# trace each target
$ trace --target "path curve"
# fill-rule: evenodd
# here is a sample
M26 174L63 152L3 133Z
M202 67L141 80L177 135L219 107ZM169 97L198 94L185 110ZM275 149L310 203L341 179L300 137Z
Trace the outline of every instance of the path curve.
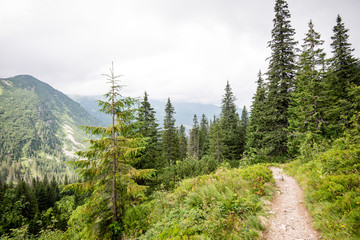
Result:
M297 183L295 179L283 173L282 168L270 167L272 171L278 189L277 189L272 203L271 204L271 215L267 222L268 222L266 231L265 231L263 239L270 240L312 240L321 239L320 234L313 229L312 224L312 220L306 208L303 203L304 196L303 191Z

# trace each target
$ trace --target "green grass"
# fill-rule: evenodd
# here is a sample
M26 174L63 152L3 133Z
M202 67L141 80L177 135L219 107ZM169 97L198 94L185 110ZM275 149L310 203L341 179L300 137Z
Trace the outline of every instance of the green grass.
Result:
M306 202L311 214L314 218L314 225L322 234L324 239L360 239L360 154L359 135L350 134L334 142L332 147L320 153L315 149L309 149L309 158L307 163L300 159L286 165L287 172L294 176L305 190Z
M266 214L263 209L264 204L261 199L271 195L273 190L270 184L273 180L271 171L264 165L255 165L242 169L232 169L220 168L214 174L200 176L195 178L183 180L175 190L170 192L158 192L152 201L133 207L127 211L125 218L126 231L129 239L135 238L142 239L257 239L263 229L258 216Z

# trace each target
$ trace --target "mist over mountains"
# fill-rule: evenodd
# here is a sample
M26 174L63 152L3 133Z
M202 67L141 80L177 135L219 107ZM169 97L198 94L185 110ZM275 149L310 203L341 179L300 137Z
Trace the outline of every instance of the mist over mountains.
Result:
M212 104L208 104L185 102L180 102L174 101L172 103L175 110L176 126L184 125L189 130L193 124L193 120L194 114L196 114L199 122L203 113L210 121L214 116L218 116L220 114L221 108L218 106ZM104 98L101 96L84 96L70 95L71 98L82 105L91 115L105 123L110 125L111 121L110 116L107 115L98 111L98 105L96 100ZM160 125L163 125L163 120L165 116L165 109L166 101L164 101L149 99L149 102L156 112L156 117Z

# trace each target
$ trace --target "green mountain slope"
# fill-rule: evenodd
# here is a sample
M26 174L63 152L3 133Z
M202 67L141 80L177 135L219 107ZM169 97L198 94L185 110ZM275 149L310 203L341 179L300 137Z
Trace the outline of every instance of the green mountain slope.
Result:
M46 174L50 177L54 175L60 178L66 174L71 175L71 170L66 166L64 162L73 158L75 151L84 147L82 143L86 136L78 126L83 125L101 125L102 123L88 114L88 112L78 104L62 93L56 90L49 85L38 80L31 76L25 75L21 75L5 79L0 79L0 180L9 182L14 181L18 178L24 178L28 180L32 177L38 176L41 177Z

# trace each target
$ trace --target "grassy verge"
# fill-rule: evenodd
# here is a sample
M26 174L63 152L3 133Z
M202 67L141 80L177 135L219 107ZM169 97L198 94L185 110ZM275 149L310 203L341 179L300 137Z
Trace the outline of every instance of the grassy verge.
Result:
M256 239L263 228L258 217L265 214L263 208L264 204L261 199L271 195L273 191L272 187L268 183L273 181L272 174L270 170L264 165L256 165L242 169L232 169L220 168L215 173L194 178L183 180L175 190L167 193L157 193L153 200L129 209L126 213L125 220L127 236L125 239L162 239Z
M307 161L300 159L286 165L285 169L290 174L294 176L305 190L306 202L311 214L314 218L314 224L317 229L321 231L323 235L323 239L360 239L360 153L359 136L349 135L334 142L331 148L325 151L319 152L314 149L309 149Z

